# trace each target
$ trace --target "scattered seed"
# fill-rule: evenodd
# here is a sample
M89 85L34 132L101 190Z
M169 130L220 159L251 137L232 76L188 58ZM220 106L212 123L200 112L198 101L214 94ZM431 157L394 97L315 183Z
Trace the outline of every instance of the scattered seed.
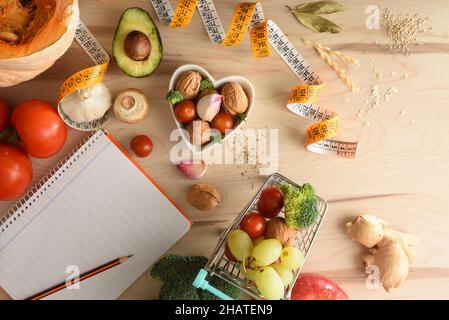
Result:
M431 30L431 26L426 29L421 27L424 22L430 21L429 17L422 18L420 14L416 14L412 16L408 14L401 14L397 15L393 14L391 10L388 7L382 17L382 25L385 30L387 36L392 41L389 45L389 49L400 49L401 53L405 55L410 55L409 45L420 45L420 41L415 37L420 33L424 33Z

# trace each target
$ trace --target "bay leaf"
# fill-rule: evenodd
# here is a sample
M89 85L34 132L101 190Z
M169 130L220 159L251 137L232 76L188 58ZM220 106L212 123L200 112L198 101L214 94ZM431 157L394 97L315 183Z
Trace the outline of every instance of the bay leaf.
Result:
M323 32L338 33L343 31L340 27L331 21L320 16L315 14L306 13L304 12L294 11L293 13L301 24L313 31L319 32Z
M321 14L329 14L346 10L347 9L345 6L334 1L317 1L313 2L310 2L299 5L296 7L296 11L308 13Z

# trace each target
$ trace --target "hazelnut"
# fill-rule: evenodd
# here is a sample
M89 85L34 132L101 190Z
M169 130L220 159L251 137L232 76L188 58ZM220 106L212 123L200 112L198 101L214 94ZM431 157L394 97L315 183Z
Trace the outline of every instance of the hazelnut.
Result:
M210 125L207 121L199 120L195 120L187 125L186 128L187 129L189 133L190 141L192 144L197 144L198 141L200 141L200 145L202 145L210 141Z
M147 36L142 32L134 30L130 32L126 37L124 41L124 50L127 56L131 59L135 61L140 61L144 60L148 58L151 52L151 43Z
M185 100L195 100L198 94L200 89L200 85L202 78L200 74L196 71L188 71L183 73L177 81L175 86L175 90L178 90L183 96Z
M221 200L220 194L216 188L211 185L207 184L197 184L190 187L187 194L187 199L190 204L196 208L200 210L209 210L213 209L218 205Z
M230 82L225 84L221 90L221 93L223 97L223 108L225 112L230 114L235 115L246 112L248 108L249 104L249 100L246 94L241 85L233 82Z

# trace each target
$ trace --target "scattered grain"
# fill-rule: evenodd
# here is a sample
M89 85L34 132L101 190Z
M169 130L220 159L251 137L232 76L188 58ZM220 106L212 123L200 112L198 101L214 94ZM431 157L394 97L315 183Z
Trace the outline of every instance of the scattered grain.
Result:
M341 62L349 64L360 65L359 60L358 60L343 53L341 51L333 50L329 47L324 45L317 41L303 39L303 42L307 45L313 47L323 60L327 62L337 73L339 76L345 83L352 92L356 92L360 90L353 82L352 77L348 75L346 70L341 67L337 62L332 59L332 56L337 57Z
M382 17L382 25L385 30L387 36L391 41L389 48L392 49L399 49L403 55L410 55L410 51L409 46L414 45L423 45L416 37L419 33L424 33L427 31L431 30L431 26L426 29L422 28L423 23L430 21L430 17L421 17L420 12L412 16L408 14L401 14L397 15L393 14L391 10L387 8Z

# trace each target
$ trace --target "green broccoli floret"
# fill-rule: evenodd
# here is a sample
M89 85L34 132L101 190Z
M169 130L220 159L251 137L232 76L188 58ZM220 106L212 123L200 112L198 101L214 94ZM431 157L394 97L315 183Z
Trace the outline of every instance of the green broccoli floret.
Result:
M206 265L208 259L203 256L190 256L168 255L157 262L151 269L151 276L156 279L160 280L164 282L159 293L159 299L164 300L212 300L219 298L201 289L194 288L192 284L200 269ZM216 277L209 278L210 284L235 299L239 299L241 295L240 290L228 283Z
M229 296L235 300L237 300L241 298L241 294L242 294L239 288L224 281L216 276L209 278L209 282L212 286L225 293ZM220 299L211 293L205 290L199 290L199 296L201 300L220 300Z
M213 86L212 82L208 79L203 79L200 83L200 91L202 91L213 88Z
M174 279L179 278L179 273L193 277L196 277L198 270L192 270L202 268L206 264L208 260L203 256L191 256L167 255L154 264L151 270L151 276L154 278L165 282Z
M318 217L319 213L318 211L316 195L314 189L310 184L306 183L301 187L299 189L289 184L284 184L280 186L284 194L285 220L286 224L291 227L302 228L308 227L314 223Z
M164 283L161 287L159 294L159 299L162 300L200 300L198 289L192 286L192 283L190 283L185 279L178 279L178 282L169 281Z
M166 100L173 105L174 105L183 101L184 99L184 98L181 92L177 90L170 90L166 96Z

